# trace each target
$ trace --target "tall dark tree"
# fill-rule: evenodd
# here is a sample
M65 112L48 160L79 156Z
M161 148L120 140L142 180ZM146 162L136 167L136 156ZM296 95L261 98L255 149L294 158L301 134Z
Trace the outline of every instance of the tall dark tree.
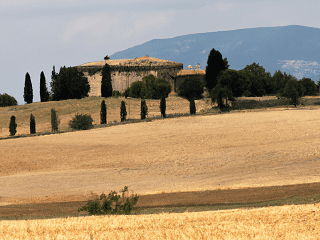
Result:
M40 96L41 102L45 102L49 101L49 96L50 96L48 91L47 88L46 84L46 80L43 70L40 75Z
M309 78L302 78L301 81L302 84L306 90L304 95L309 96L313 96L318 94L318 89L316 83Z
M53 107L51 110L51 122L52 132L54 132L58 131L58 123L59 125L58 121L56 111Z
M205 80L207 89L211 92L211 91L217 84L217 78L220 72L228 68L228 63L225 57L225 61L222 57L221 53L213 48L210 52L209 56L208 57L206 69Z
M33 102L33 92L31 80L29 73L27 71L25 78L24 95L24 101L28 104Z
M31 113L30 118L30 134L35 134L36 132L36 125L35 118Z
M106 124L107 122L107 108L105 102L105 100L102 100L101 104L100 117L100 123L102 124Z
M109 65L108 64L104 64L106 65L102 68L102 72L101 89L101 97L106 97L104 98L111 97L112 95L112 90L113 92L112 84L111 73L111 69Z
M164 118L166 118L166 100L164 96L162 96L160 100L160 106L161 116Z
M145 100L141 100L141 115L140 113L142 121L144 119L145 119L148 114L148 108L146 104L146 101Z
M65 66L60 68L59 74L56 74L54 69L52 76L51 86L52 94L52 100L56 101L68 99L80 99L84 97L87 97L90 90L90 86L88 80L83 73L78 71L77 67L72 67L66 68Z
M11 116L10 120L9 129L10 135L13 136L15 135L17 131L16 130L17 127L16 120L15 116Z
M127 112L126 109L126 103L123 101L121 101L120 114L121 122L126 121Z

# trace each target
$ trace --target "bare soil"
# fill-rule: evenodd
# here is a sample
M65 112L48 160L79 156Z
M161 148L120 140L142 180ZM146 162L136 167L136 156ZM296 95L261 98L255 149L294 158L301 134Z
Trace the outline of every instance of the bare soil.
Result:
M281 186L276 186L256 188L235 189L202 191L192 192L163 193L159 194L145 195L140 196L136 207L139 209L161 207L194 206L199 206L218 205L235 203L239 204L242 203L261 202L287 198L297 196L313 196L320 193L320 183L310 183L308 184L301 184ZM0 218L25 217L40 217L64 215L74 215L78 214L78 209L83 206L86 205L87 201L71 201L67 202L57 202L35 203L12 205L4 206L0 206Z

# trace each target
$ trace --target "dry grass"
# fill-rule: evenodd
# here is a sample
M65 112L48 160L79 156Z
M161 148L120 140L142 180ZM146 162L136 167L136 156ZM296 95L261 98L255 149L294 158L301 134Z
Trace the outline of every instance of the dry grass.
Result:
M105 99L107 107L107 121L111 122L115 121L120 122L120 104L123 99L127 104L128 119L140 119L140 99L126 99L123 97L113 98L90 97L78 100L73 99L56 102L50 102L42 103L40 102L10 107L0 107L0 137L5 137L9 136L9 125L11 115L16 115L17 129L17 135L30 133L29 126L31 113L35 116L36 122L36 128L37 132L51 132L51 108L55 108L60 122L59 131L65 131L69 130L68 123L76 113L82 113L91 114L95 124L100 124L100 105L102 100ZM167 100L167 114L180 113L189 113L189 102L185 99L178 97L169 97ZM149 111L149 117L160 116L160 110L159 108L160 100L150 100L146 100ZM208 98L203 100L197 100L196 102L197 112L212 107Z
M235 210L226 210L214 212L205 212L172 214L117 216L98 216L42 220L12 221L4 221L0 222L0 239L109 239L291 239L318 239L320 234L319 222L318 224L320 205L313 205L273 207L248 210L239 209Z

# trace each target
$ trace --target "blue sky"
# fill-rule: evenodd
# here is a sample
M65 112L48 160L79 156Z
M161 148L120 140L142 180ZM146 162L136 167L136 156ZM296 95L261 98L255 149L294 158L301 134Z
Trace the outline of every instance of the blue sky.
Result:
M102 61L103 57L153 39L166 38L195 33L223 31L247 28L298 25L320 28L320 18L318 12L320 8L320 1L307 0L303 1L285 0L245 0L241 1L231 0L218 1L200 0L163 0L159 1L135 0L126 0L108 1L92 0L88 1L78 0L12 0L0 1L0 93L7 93L15 97L19 104L24 104L23 97L24 80L26 72L30 74L33 86L34 102L40 101L39 90L40 72L44 71L48 86L51 80L51 72L54 64L58 72L61 66L74 66L93 61Z

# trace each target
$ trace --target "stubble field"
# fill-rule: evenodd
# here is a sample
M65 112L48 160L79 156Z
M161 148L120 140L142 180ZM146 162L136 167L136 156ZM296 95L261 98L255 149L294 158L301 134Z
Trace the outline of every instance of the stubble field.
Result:
M320 108L299 108L290 110L282 109L267 111L237 112L225 114L185 117L124 125L105 128L36 137L1 140L0 183L0 200L2 205L30 201L58 201L69 199L85 199L91 192L98 193L122 189L126 184L134 193L143 194L184 191L271 186L316 182L320 182L320 168L318 163L320 154ZM311 225L301 229L311 238L319 230L316 225L319 205L296 208L287 207L282 217L276 213L283 210L264 209L247 219L246 216L252 212L241 211L237 216L246 218L247 224L234 218L232 212L211 212L209 217L204 217L217 229L208 231L218 237L223 226L243 226L244 235L239 235L242 239L251 238L249 226L259 222L263 224L254 231L266 231L274 226L283 227L281 234L285 234L285 226L303 223L289 217L294 211L305 216L304 220L312 218ZM189 213L185 213L188 220L184 219L185 225L181 225L183 235L187 230L182 226L194 226L187 229L193 233L206 224ZM115 234L121 233L122 238L131 238L120 224ZM272 225L268 227L267 223L259 220L263 211ZM1 222L1 232L8 228L5 222ZM118 217L104 217L110 221L117 222ZM158 236L175 236L165 231ZM204 230L203 240L211 237ZM142 234L155 231L157 229L143 230ZM83 220L69 219L72 224ZM135 216L131 218L149 218L142 216ZM173 219L184 217L171 215ZM236 235L230 235L229 239L234 239ZM224 231L233 232L232 228ZM89 227L88 232L94 229ZM264 235L272 237L277 235ZM86 238L90 239L89 233Z

